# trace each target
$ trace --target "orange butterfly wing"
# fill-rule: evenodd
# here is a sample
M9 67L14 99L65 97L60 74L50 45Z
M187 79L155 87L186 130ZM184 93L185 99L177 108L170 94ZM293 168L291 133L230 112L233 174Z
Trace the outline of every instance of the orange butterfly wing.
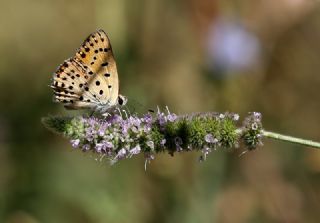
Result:
M63 103L66 108L75 109L88 108L95 109L98 107L105 107L105 110L116 105L119 93L119 82L116 64L109 39L105 32L102 30L98 30L86 38L82 45L78 50L75 57L67 59L63 64L59 66L53 77L53 81L51 85L54 91L54 100Z

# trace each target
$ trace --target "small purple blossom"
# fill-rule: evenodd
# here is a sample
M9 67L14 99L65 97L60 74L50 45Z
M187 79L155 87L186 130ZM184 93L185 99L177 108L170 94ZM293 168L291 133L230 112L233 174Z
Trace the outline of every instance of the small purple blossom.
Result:
M106 122L103 122L100 126L100 127L97 133L98 133L98 135L102 137L103 136L105 135L106 131L106 130L109 126L110 125Z
M215 138L214 138L212 134L207 134L205 137L205 141L208 143L214 144L212 143L216 143L219 141Z
M80 140L78 139L74 139L76 140L71 140L71 143L73 148L77 148L79 146L80 142Z
M90 145L89 144L85 144L82 146L82 150L85 151L89 151L90 149Z
M233 114L233 119L234 121L238 121L240 117L238 114Z
M247 116L245 120L244 119L244 124L242 124L246 127L244 128L250 129L255 131L259 130L260 127L261 129L261 121L262 117L261 113L257 112L250 112L248 118Z
M123 159L127 153L127 150L124 148L122 148L117 154L116 158L119 159Z
M158 120L160 127L162 127L166 124L167 120L167 119L164 113L158 113Z
M136 117L130 116L129 119L128 119L131 124L132 125L136 127L139 127L142 121L140 121L142 120Z
M116 123L120 123L123 119L122 116L121 116L117 114L113 114L115 115L111 115L108 120L108 122L112 124Z
M149 113L148 113L142 118L142 122L146 123L147 124L151 125L153 120L152 115Z
M147 125L145 125L143 129L143 130L145 133L149 133L151 130L151 126Z
M135 146L135 147L128 152L132 155L136 155L140 153L141 152L141 148L139 144Z
M129 123L125 122L124 124L123 122L122 129L122 133L123 135L127 135L129 127L130 128L131 127Z
M99 153L100 153L104 151L105 150L104 145L103 143L98 143L97 145L96 143L95 150Z
M255 119L260 121L262 116L261 117L261 113L257 112L253 112L253 116Z
M103 152L107 152L111 149L113 148L113 144L111 142L107 141L102 141L101 143L97 143L95 147L95 150L99 153Z
M169 114L167 117L167 118L170 122L174 122L177 118L177 115L173 114Z

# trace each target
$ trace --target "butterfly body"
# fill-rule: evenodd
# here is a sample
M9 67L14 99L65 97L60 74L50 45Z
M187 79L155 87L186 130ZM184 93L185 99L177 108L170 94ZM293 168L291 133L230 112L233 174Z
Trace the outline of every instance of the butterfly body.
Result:
M68 109L90 109L104 113L115 107L126 103L125 97L119 95L119 82L116 64L109 39L103 30L98 30L85 39L82 45L77 51L76 55L64 61L64 63L59 66L53 77L51 87L54 91L54 101L62 103Z

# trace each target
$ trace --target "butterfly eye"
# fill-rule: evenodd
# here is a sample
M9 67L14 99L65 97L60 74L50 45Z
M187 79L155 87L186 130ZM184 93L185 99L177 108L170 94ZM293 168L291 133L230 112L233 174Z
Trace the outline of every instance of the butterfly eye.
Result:
M119 95L118 100L118 104L121 105L122 105L124 101L123 100Z
M120 95L118 97L118 104L121 105L125 105L127 101L127 100L124 96Z

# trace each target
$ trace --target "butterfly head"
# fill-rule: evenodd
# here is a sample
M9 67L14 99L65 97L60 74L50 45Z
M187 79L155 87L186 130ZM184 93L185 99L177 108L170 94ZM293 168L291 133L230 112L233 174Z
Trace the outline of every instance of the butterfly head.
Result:
M118 99L118 105L123 106L124 104L125 106L128 100L127 97L124 96L119 94Z

